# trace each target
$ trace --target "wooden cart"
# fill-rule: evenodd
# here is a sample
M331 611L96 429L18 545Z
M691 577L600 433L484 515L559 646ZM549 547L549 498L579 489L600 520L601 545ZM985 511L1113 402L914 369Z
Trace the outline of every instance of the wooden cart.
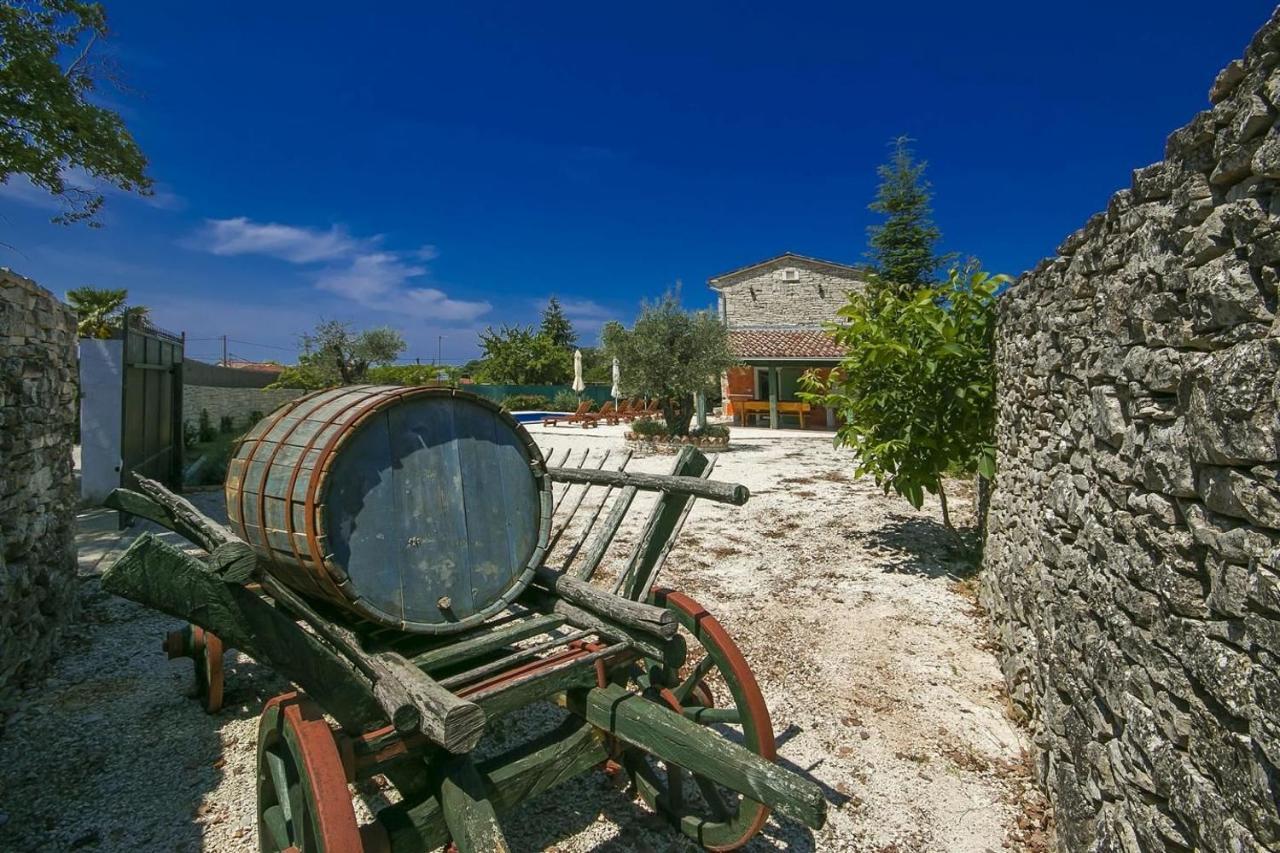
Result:
M426 851L450 842L460 851L506 850L497 815L595 766L627 775L639 796L685 835L712 851L739 848L762 828L772 808L815 829L825 822L825 802L819 786L775 764L774 737L765 701L743 655L719 623L689 596L655 585L657 574L696 497L739 506L749 498L746 487L709 480L712 464L692 447L676 456L670 476L627 473L629 454L585 456L550 466L528 440L545 525L530 561L531 579L494 613L453 634L414 633L359 617L322 595L299 593L276 573L272 559L155 482L139 479L138 490L117 490L107 504L175 530L207 553L196 557L145 533L104 573L103 588L190 622L192 627L165 641L170 653L194 656L207 708L221 701L221 650L225 644L271 667L300 688L268 701L260 719L257 779L260 847L265 851ZM491 721L541 700L555 701L569 712L557 730L494 757L472 758ZM629 514L647 492L656 496L628 555L610 583L592 582ZM378 811L372 823L358 825L349 784L380 775L398 789L399 801Z

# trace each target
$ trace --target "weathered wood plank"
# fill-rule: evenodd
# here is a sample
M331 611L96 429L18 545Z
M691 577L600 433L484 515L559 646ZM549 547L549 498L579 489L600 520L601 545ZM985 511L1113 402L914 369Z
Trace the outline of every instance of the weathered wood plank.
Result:
M603 560L639 490L636 485L625 485L620 489L616 500L604 524L595 538L582 563L574 573L580 579L586 581L592 577Z
M749 489L744 485L718 481L708 481L695 476L656 475L627 472L571 468L554 468L547 471L553 481L569 483L590 483L598 485L634 486L638 489L690 495L718 502L740 506L746 503L750 496Z
M566 621L563 617L539 614L493 628L480 629L442 647L430 649L412 657L414 664L427 672L448 668L487 654L510 644L556 629Z
M442 813L453 843L459 853L504 853L509 850L484 781L468 756L453 756L439 762L440 784L439 799Z
M821 828L825 821L826 803L822 790L815 784L761 757L710 729L684 718L662 704L629 692L618 684L594 689L585 694L569 693L566 704L570 710L629 744L665 761L671 762L764 804L814 829Z
M670 610L619 597L575 577L543 567L535 574L535 583L554 592L562 598L591 612L633 629L666 639L674 636L678 628L678 622Z
M608 758L603 735L599 730L578 720L569 720L558 729L537 740L478 764L476 768L484 786L486 797L498 813L504 813L554 787L585 772ZM417 803L400 803L379 811L377 820L387 831L392 853L417 853L438 848L449 840L449 832L439 798L434 796Z
M578 491L572 504L563 515L563 519L557 529L553 531L548 547L549 552L553 550L572 522L582 503L587 494L592 488L592 484L584 484L582 488ZM595 470L601 470L613 451L607 450L600 457L595 466ZM573 484L569 484L561 501L554 506L553 514L558 513L563 502L567 497L567 491L573 488Z
M149 519L183 536L206 551L212 552L218 545L238 540L230 529L209 518L183 497L175 494L156 481L140 476L136 476L137 483L143 494L122 488L114 490L104 502L105 506Z
M625 641L643 655L654 660L664 661L678 667L684 656L685 644L681 635L677 633L669 639L663 640L647 632L637 630L593 613L536 586L531 586L525 593L522 600L541 611L561 616L574 627L596 631L600 636L608 639Z
M605 490L600 500L595 506L590 516L583 526L575 542L569 549L561 566L561 571L569 571L570 566L588 540L591 533L605 506L614 492L616 487L608 486ZM621 461L615 470L624 471L634 452L628 449L624 453ZM575 576L587 579L580 571L574 571ZM590 491L591 485L584 488L583 495ZM561 532L569 526L567 522Z
M102 586L107 591L200 626L218 635L226 645L240 650L304 689L345 727L357 732L387 724L386 717L374 698L371 684L350 662L253 591L224 582L209 572L199 560L149 534L143 534L103 573Z
M483 678L499 673L510 668L516 664L531 660L550 650L566 645L575 640L583 639L593 632L585 628L566 634L558 634L539 643L520 648L496 660L490 661L468 670L440 679L441 685L451 689L479 681Z
M264 590L323 637L332 643L372 681L374 698L395 727L401 732L418 731L450 752L461 753L473 750L485 730L485 714L479 706L454 695L401 655L390 651L367 653L354 632L317 614L303 599L269 575L264 575L262 582Z
M662 495L652 510L630 559L614 586L615 595L625 586L627 600L642 601L646 599L657 572L673 545L694 500L694 495L667 492ZM680 452L673 467L674 474L685 478L700 478L709 473L710 463L706 456L694 448L686 446Z

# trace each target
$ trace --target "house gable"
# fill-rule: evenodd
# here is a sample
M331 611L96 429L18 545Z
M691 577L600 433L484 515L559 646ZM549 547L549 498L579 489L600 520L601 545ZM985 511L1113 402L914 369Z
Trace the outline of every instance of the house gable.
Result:
M729 328L819 329L825 323L835 321L837 310L846 303L848 291L866 288L866 272L853 267L788 253L708 279L708 284L720 294L720 313Z

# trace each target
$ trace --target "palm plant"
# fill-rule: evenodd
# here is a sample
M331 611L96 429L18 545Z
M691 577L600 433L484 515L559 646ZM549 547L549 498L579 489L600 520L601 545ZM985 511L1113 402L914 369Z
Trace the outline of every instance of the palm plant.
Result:
M67 301L76 312L78 319L77 325L78 337L108 339L126 320L133 328L149 326L149 309L144 306L125 306L128 295L127 289L105 289L86 286L69 290L66 295Z

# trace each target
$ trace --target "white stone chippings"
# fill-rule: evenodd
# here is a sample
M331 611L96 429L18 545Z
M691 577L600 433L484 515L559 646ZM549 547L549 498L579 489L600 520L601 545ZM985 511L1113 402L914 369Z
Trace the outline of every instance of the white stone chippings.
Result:
M1280 170L1274 166L1280 67L1280 10L1212 87L1213 108L1170 136L1164 162L1134 172L1133 184L1060 246L1061 257L1040 264L1000 300L997 348L999 474L991 508L982 597L994 620L1013 701L1031 721L1041 779L1054 802L1059 843L1064 850L1195 848L1207 851L1280 849L1280 813L1275 796L1280 755L1280 576L1266 558L1280 550L1280 334L1275 283L1280 262ZM1078 304L1083 294L1094 294L1089 311Z
M77 380L76 323L74 312L32 281L0 267L0 707L17 686L40 675L54 656L63 627L76 617L74 518L76 501L72 468Z

